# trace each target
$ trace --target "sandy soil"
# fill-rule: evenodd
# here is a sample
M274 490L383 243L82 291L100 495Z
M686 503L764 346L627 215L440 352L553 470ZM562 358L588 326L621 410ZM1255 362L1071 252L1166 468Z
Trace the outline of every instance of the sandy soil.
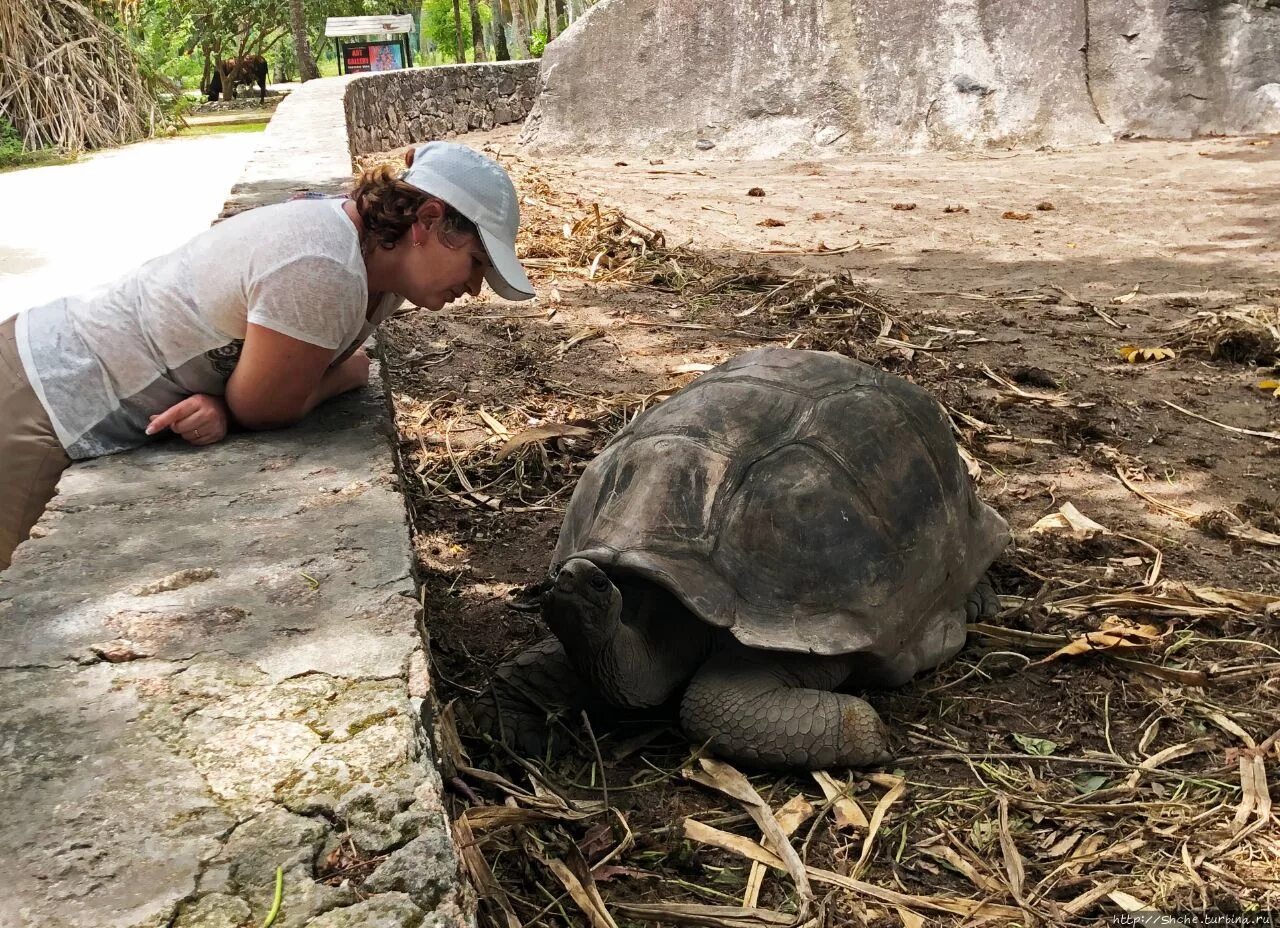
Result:
M1131 143L1066 152L1001 152L808 162L533 163L518 153L511 130L467 138L509 161L525 201L524 248L541 294L531 305L483 299L442 314L413 312L392 323L383 348L395 403L438 679L462 711L486 686L492 666L542 634L532 614L512 609L511 594L543 576L573 481L609 435L631 415L692 378L682 365L718 362L756 343L839 350L922 383L948 407L987 500L1009 519L1017 540L995 571L1007 608L997 622L1009 635L978 632L954 664L897 692L870 696L901 738L897 769L912 797L893 808L865 865L857 865L865 834L822 823L803 845L811 863L927 898L983 896L1061 923L1118 911L1115 890L1157 906L1194 908L1280 902L1275 846L1234 822L1258 785L1240 758L1272 755L1280 635L1263 606L1280 583L1280 400L1256 385L1275 376L1277 338L1238 328L1225 313L1276 325L1280 304L1275 233L1280 229L1280 138L1208 139L1185 143ZM648 719L650 743L638 749L629 728L602 734L605 763L583 750L544 768L569 796L598 799L597 774L608 777L638 842L620 861L646 875L610 875L607 899L720 903L743 896L743 861L680 840L679 822L733 807L669 776L688 759L688 747L658 720ZM1109 615L1153 630L1140 667L1100 658L1025 666L1058 643L1097 627ZM484 853L523 919L544 908L526 841L486 835ZM1086 540L1029 534L1030 526L1068 501L1115 533ZM1208 616L1151 580L1270 594ZM509 436L548 422L590 429L590 437L554 438L499 455ZM831 904L837 916L899 924L890 909L846 893ZM610 847L575 825L539 831L540 847ZM776 805L797 792L819 795L811 780L773 777L755 780ZM469 740L472 764L527 777L502 754ZM1125 772L1167 749L1168 780L1140 783ZM1121 347L1175 348L1174 360L1128 364ZM849 781L870 812L889 781L855 777ZM469 779L455 811L500 799ZM1004 835L1019 852L1028 891L1013 877ZM939 863L939 841L981 872ZM761 904L787 908L787 891L770 881ZM839 300L801 298L829 278ZM1159 604L1104 599L1117 594L1167 597ZM611 207L641 224L612 226ZM1012 803L1014 824L1000 818L1000 803Z

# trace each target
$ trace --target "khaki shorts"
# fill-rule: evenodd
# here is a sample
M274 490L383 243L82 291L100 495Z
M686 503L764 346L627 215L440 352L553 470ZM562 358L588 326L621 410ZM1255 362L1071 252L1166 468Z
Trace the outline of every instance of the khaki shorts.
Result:
M71 463L59 441L47 414L27 379L17 349L14 318L0 321L0 571L9 566L14 549L25 539L55 493L60 475Z

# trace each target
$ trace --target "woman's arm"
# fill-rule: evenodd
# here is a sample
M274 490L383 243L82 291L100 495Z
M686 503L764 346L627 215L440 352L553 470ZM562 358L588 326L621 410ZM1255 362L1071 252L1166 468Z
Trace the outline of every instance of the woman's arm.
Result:
M294 424L324 400L367 384L370 361L363 351L357 351L336 367L328 367L333 351L280 333L265 327L249 323L238 363L227 383L225 398L232 416L243 427L255 430L278 428Z

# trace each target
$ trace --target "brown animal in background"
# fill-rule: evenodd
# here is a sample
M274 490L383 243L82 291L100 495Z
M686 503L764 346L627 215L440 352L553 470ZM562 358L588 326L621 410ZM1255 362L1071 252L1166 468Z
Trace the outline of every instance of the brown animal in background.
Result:
M224 91L221 73L226 73L230 87L226 93L229 99L234 96L235 86L241 83L250 84L257 83L260 88L260 101L264 101L268 74L268 66L265 58L259 55L253 55L224 60L214 71L206 91L209 102L215 102Z

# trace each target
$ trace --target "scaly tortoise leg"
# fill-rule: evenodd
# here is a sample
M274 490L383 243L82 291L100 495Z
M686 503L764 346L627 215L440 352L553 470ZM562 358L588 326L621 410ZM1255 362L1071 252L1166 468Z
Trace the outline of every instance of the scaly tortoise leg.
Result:
M698 745L706 743L714 753L729 760L759 767L817 769L878 764L890 758L887 729L869 703L856 697L830 691L847 678L854 662L850 657L830 657L757 651L734 645L710 658L697 672L687 688L681 707L681 719L687 735Z
M471 714L479 731L486 731L515 750L527 756L543 756L552 742L551 717L558 712L576 712L587 705L589 689L572 665L560 642L554 638L547 638L496 668L489 690L480 696L471 707Z

